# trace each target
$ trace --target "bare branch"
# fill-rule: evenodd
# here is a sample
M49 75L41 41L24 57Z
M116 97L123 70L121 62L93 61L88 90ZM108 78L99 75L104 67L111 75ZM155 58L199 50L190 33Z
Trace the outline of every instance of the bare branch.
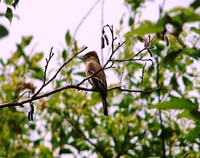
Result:
M79 29L82 24L92 11L97 5L101 0L97 0L94 4L86 14L82 19L76 28L74 33L72 41L76 40L75 39L75 37Z
M89 76L86 80L86 78L79 83L75 85L69 85L59 88L56 89L41 95L37 95L37 96L33 98L29 98L19 102L13 102L5 103L0 105L0 108L9 107L17 106L21 106L26 103L29 103L33 101L37 100L41 98L47 97L55 93L68 89L73 88L78 90L89 91L96 91L92 88L87 88L79 86L79 85L83 83L83 81L90 79L88 78L93 76ZM147 93L151 93L156 91L161 90L161 87L156 88L151 90L146 91L138 90L133 90L129 89L121 88L121 86L115 86L117 87L113 87L109 89L108 90L108 91L112 91L113 90L118 89L125 92L132 92Z
M141 90L142 88L143 81L144 75L144 70L146 66L146 61L145 63L142 70L142 76L140 76L141 80Z
M84 48L80 51L75 54L69 59L64 63L63 64L57 71L53 77L47 82L43 81L43 83L39 90L31 97L34 98L40 93L40 92L43 88L56 78L58 74L62 69L65 65L66 65L71 61L78 55L86 49L88 48L86 47ZM46 59L47 63L45 67L44 79L46 79L46 72L50 59L51 61L52 53L52 49L51 49L49 57L49 59Z
M31 90L26 90L28 91L23 92L19 97L12 101L12 102L16 102L17 101L27 93L28 93L28 99L29 97L32 92Z
M43 88L46 86L56 78L58 74L63 68L65 66L71 61L78 55L86 49L88 48L86 47L84 48L80 51L75 54L69 59L61 65L52 78L47 81L47 71L50 61L55 53L51 52L53 51L53 47L51 48L48 59L46 59L46 63L44 71L44 79L42 84L38 91L30 97L30 91L28 98L24 100L20 101L18 101L26 92L23 93L20 97L15 100L11 102L5 103L0 105L0 108L15 106L23 106L23 104L29 103L31 107L31 108L28 115L29 120L32 120L33 118L34 109L33 104L32 102L41 98L43 98L66 89L73 88L78 90L89 91L95 91L94 88L90 88L81 87L82 84L87 80L99 72L106 69L114 68L114 62L134 61L151 61L153 65L154 64L152 60L153 59L143 59L143 57L138 58L134 58L137 56L141 53L148 48L149 50L149 44L146 44L145 48L144 48L136 54L131 57L127 59L116 59L118 60L112 59L112 58L114 54L125 42L119 43L117 47L115 49L114 47L114 43L117 38L115 37L114 36L113 26L106 25L103 28L103 36L105 32L104 29L106 27L108 27L111 33L112 38L112 42L111 46L112 52L107 61L103 67L103 68L89 76L85 78L80 82L76 84L71 84L51 91L44 94L39 95ZM152 92L161 90L161 86L157 88L145 91L141 90L134 90L130 89L122 88L122 84L123 70L121 70L120 80L119 82L119 86L113 87L108 90L109 91L117 89L123 92L128 92L133 93L131 92L148 93L152 93ZM142 71L142 77L141 85L142 85L144 73L144 69L146 65L146 62L145 64ZM106 66L110 63L111 63L110 66Z
M137 92L142 93L150 93L161 90L162 87L160 87L153 89L144 91L142 90L134 90L123 88L120 86L115 86L117 87L113 87L107 90L110 91L111 91L115 89L118 89L125 92L134 92L139 93Z
M185 158L186 156L190 154L190 152L186 152L181 158Z
M121 87L123 75L124 72L122 68L121 69L121 73L119 83L119 87Z
M49 58L47 59L46 57L46 63L44 73L43 86L45 84L46 80L47 69L50 61L52 58L54 54L52 51L53 51L53 47L52 47L49 54Z
M112 61L112 65L114 64L112 60L112 58L115 53L125 42L119 43L118 44L118 45L115 49L114 47L114 43L117 38L118 37L114 37L114 33L113 26L111 26L107 24L108 25L105 25L102 29L102 39L103 37L102 43L103 41L102 45L104 49L105 46L104 41L105 38L107 46L109 43L109 41L106 35L105 34L105 27L108 27L110 31L111 35L111 42L112 40L111 45L111 54L108 59L106 63L105 63L103 67L106 67L110 61L111 63Z

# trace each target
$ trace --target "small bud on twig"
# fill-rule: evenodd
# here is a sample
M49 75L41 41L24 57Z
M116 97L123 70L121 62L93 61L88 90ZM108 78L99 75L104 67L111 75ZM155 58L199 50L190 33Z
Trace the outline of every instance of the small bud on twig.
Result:
M165 38L167 46L169 46L169 39L165 34Z
M105 48L105 42L103 37L101 37L101 49Z
M106 41L107 47L109 45L109 41L107 35L104 34L104 37Z

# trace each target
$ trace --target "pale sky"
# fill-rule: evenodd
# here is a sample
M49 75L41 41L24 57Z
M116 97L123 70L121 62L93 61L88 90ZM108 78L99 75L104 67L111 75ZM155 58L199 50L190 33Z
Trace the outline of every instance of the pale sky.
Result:
M22 36L27 36L31 35L34 37L32 42L30 46L28 46L27 53L32 50L33 47L36 43L35 51L43 51L47 54L53 45L55 51L60 50L61 52L63 45L66 49L65 42L65 33L69 28L73 36L75 29L82 19L93 5L98 1L84 0L85 1L77 0L58 0L60 1L52 0L21 0L16 10L13 12L20 17L20 19L14 18L11 25L7 19L1 17L1 22L9 31L9 36L6 37L0 40L0 57L9 57L11 52L16 51L16 43L20 42ZM83 23L77 33L76 38L78 40L79 46L83 45L88 46L88 51L93 50L100 51L101 23L101 0ZM123 3L123 0L105 0L104 11L104 24L114 25L114 28L118 28L120 19L123 13L127 12L127 10ZM148 2L145 4L146 8L143 8L142 17L143 19L154 20L158 19L158 6L164 2L160 0L156 0L153 2ZM174 6L187 6L192 0L181 0L181 4L179 0L166 0L165 5L165 10L168 10ZM6 6L0 3L0 13L6 11Z

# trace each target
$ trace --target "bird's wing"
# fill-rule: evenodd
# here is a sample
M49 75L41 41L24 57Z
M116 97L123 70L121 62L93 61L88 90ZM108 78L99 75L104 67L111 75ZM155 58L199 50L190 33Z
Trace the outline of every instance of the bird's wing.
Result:
M103 70L99 72L98 73L91 77L91 79L93 83L92 83L94 87L98 92L100 88L101 92L104 92L100 95L103 95L103 97L107 97L107 86L106 77L104 72ZM102 68L99 64L94 63L93 63L92 63L88 65L88 75L92 75L93 74ZM102 80L102 78L105 78L105 80ZM95 68L94 65L94 64L95 64Z

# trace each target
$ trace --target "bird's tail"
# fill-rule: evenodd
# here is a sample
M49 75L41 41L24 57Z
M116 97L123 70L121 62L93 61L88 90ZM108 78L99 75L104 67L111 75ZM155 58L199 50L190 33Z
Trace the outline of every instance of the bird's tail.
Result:
M104 113L105 116L108 116L108 107L107 98L103 98L102 96L102 101Z

